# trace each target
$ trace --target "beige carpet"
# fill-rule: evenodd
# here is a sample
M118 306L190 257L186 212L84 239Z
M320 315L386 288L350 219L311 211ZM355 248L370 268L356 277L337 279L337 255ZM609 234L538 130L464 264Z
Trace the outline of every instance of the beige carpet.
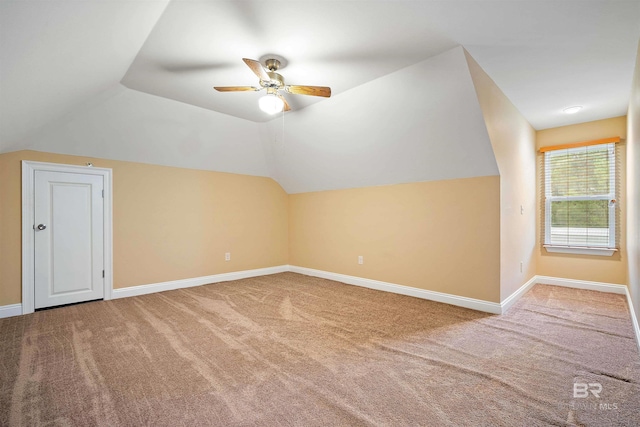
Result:
M534 286L505 316L495 316L437 303L290 273L281 274L104 302L86 303L0 320L0 425L26 425L307 426L379 425L384 426L526 426L551 425L630 426L640 425L640 361L624 296L541 285ZM574 383L587 384L589 397L574 399Z

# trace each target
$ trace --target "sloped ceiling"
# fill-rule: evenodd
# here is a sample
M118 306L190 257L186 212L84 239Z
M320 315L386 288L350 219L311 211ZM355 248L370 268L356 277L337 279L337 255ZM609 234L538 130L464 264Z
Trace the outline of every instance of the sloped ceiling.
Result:
M256 85L258 80L241 61L242 57L258 59L270 53L281 55L290 62L281 72L288 83L332 86L334 95L441 53L459 44L464 46L536 129L540 129L622 115L626 110L637 42L640 35L640 1L569 1L518 0L514 1L326 1L173 1L159 20L122 81L127 87L255 121L266 121L270 118L256 107L260 93L215 93L211 86ZM320 98L286 95L294 108L299 109L324 100ZM562 109L577 104L585 107L579 114L571 116L562 113Z
M44 125L58 119L104 91L118 84L169 1L4 1L0 2L0 152L11 151L24 147L24 138Z
M438 27L453 38L466 49L531 124L537 130L626 115L637 46L640 36L640 1L564 1L533 1L465 2L464 7L445 7L439 2L434 3L433 15L438 21ZM584 106L578 114L566 115L562 110L573 105Z
M189 105L131 90L119 85L101 95L101 102L84 104L74 115L43 128L29 139L28 149L74 155L90 155L95 157L171 166L264 176L272 176L273 172L267 163L265 154L267 150L261 142L258 124Z
M92 0L10 1L0 1L0 153L26 148L275 177L290 192L491 174L496 164L486 149L486 130L456 61L462 44L537 129L625 114L640 28L640 2L634 1L368 1L139 1ZM289 83L332 86L333 98L288 97L294 109L283 120L260 115L254 93L216 93L211 86L255 84L253 75L241 61L241 57L259 58L269 52L285 56L289 63L282 73ZM586 108L575 116L563 115L561 109L578 103ZM469 164L474 155L479 164Z
M365 84L318 104L284 117L284 123L274 119L265 130L265 138L273 138L272 158L276 165L276 180L290 193L481 176L498 175L498 169L463 51L460 46L444 53Z

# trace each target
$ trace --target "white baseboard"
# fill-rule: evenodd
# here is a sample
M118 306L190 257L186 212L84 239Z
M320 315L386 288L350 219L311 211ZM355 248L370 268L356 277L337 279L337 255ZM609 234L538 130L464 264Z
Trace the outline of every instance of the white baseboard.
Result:
M536 283L590 290L626 295L627 302L629 310L633 329L635 333L636 341L639 350L640 352L640 328L637 317L635 313L630 293L628 286L624 285L589 281L578 280L545 276L536 276Z
M537 276L534 276L524 284L517 290L503 301L500 303L501 309L501 314L505 314L510 307L521 297L532 287L537 283Z
M536 278L536 283L575 288L580 289L591 290L610 293L623 294L627 293L627 286L619 284L615 284L571 279L537 275Z
M241 279L279 273L290 271L288 264L279 266L257 269L225 273L207 276L156 283L123 288L113 289L112 294L112 299L122 298L172 290L203 285L208 284Z
M625 286L626 290L626 295L632 323L636 337L636 341L638 346L639 353L640 351L640 325L634 309L630 292L629 288Z
M497 303L433 291L369 279L302 267L294 266L289 266L291 272L333 280L348 284L399 294L440 302L494 314L502 314L501 306Z
M22 304L12 304L10 305L0 306L0 319L10 317L17 316L22 314Z
M627 292L627 286L623 285L589 281L553 277L536 275L524 284L517 290L503 301L501 304L503 314L522 296L535 284L544 284L567 287L611 293L624 294Z
M626 295L637 343L640 351L640 327L633 306L628 287L624 285L578 280L537 275L533 277L512 294L500 303L486 301L385 282L302 267L285 265L226 273L215 275L150 284L117 289L113 289L112 299L122 298L202 285L279 273L288 271L337 281L348 284L445 303L494 314L503 314L535 284L544 284L613 293ZM15 316L22 315L22 304L0 306L0 319Z
M536 275L525 283L521 287L499 304L492 302L453 295L369 279L295 266L289 266L289 271L306 275L324 278L348 284L420 298L454 305L494 314L503 314L521 297L532 287L536 284L544 284L626 295L630 313L632 325L634 329L637 343L640 351L640 327L634 309L628 287L624 285L553 277Z

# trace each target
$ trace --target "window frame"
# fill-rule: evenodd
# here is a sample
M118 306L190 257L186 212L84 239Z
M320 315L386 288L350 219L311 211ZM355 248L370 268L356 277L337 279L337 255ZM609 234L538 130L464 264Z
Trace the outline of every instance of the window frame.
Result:
M569 253L576 254L610 256L618 251L616 230L617 214L616 210L618 203L616 198L618 185L616 178L616 168L617 148L614 142L596 144L588 146L566 147L556 150L548 150L543 153L544 170L542 176L544 188L544 239L543 246L548 252ZM549 170L551 158L560 151L566 154L592 149L591 147L600 147L604 145L607 149L609 162L609 193L604 195L564 196L551 196L551 180L546 175ZM608 205L609 239L606 245L560 245L551 243L551 207L553 202L562 201L592 201L595 200L608 200Z

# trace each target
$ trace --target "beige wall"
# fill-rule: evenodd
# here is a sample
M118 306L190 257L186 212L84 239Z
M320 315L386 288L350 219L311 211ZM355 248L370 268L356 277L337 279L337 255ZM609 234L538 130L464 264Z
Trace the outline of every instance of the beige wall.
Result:
M290 265L322 270L495 302L499 302L500 295L499 238L499 176L427 182L297 194L289 196L289 211ZM358 265L356 258L364 255L364 265Z
M20 160L82 165L91 160L95 166L112 168L114 180L114 288L119 288L242 270L288 264L383 281L494 302L502 301L535 274L612 283L629 283L636 302L640 307L640 217L640 166L640 105L637 72L629 111L628 168L633 177L627 188L628 210L621 213L621 251L612 258L548 253L541 248L539 208L539 178L532 177L536 162L532 146L533 130L484 72L468 57L471 74L502 176L471 178L287 195L275 181L266 178L29 151L0 154L0 306L21 302ZM615 136L627 137L626 117L610 119L535 132L536 147ZM627 212L630 218L629 240L626 246ZM224 262L224 252L232 252L232 261ZM364 256L365 265L357 265L358 254ZM627 263L627 246L632 260Z
M624 140L620 150L622 157L619 163L621 167L621 189L622 195L619 206L620 210L620 250L611 257L584 255L549 253L542 247L541 230L542 216L540 207L538 211L537 233L538 241L537 250L538 262L537 275L620 284L627 284L626 217L626 199L625 195L626 177L625 145ZM619 136L626 140L626 116L555 128L538 131L536 135L538 148L566 143L594 140L608 137ZM540 170L538 170L538 200L541 204L541 187Z
M288 260L288 196L276 182L268 178L159 166L128 162L27 151L0 154L0 306L19 303L21 298L21 160L27 160L78 165L91 161L97 167L113 168L113 194L114 288L126 287L287 264ZM232 252L232 261L224 262L224 252Z
M471 74L499 170L500 176L500 301L505 300L536 274L536 191L535 180L536 174L535 131L528 122L486 73L481 68L469 54L465 51Z
M628 238L627 242L628 256L628 283L636 315L640 319L640 43L637 54L635 70L628 111L627 160L627 212Z

